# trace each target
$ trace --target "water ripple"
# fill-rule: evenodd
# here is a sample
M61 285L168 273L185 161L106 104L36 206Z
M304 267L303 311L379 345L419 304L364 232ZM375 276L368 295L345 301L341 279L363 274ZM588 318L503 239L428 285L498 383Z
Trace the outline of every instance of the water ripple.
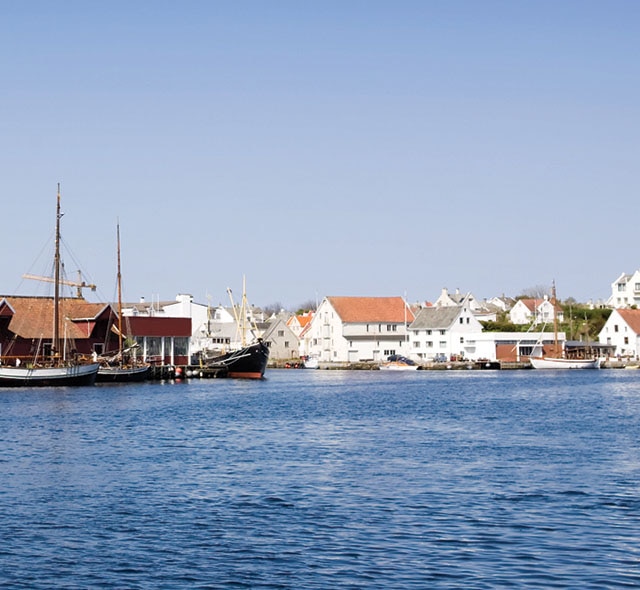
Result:
M640 386L628 372L601 371L594 375L542 375L536 372L421 372L400 378L372 373L273 371L265 382L196 381L173 386L162 384L58 391L10 392L0 397L0 528L4 542L0 550L0 586L8 588L195 588L324 589L332 586L350 588L627 588L640 586L640 451L637 446L640 417Z

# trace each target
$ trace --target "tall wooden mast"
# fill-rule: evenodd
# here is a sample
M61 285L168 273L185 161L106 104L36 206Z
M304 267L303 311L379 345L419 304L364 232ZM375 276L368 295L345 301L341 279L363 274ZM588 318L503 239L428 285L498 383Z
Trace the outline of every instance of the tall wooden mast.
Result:
M61 268L60 253L60 218L61 220L60 203L61 199L60 192L60 183L58 183L57 194L56 222L55 241L54 266L54 331L52 353L54 357L59 356L60 352L60 315L59 311L60 289L60 272Z
M558 349L558 316L556 308L557 300L556 292L555 279L552 284L552 297L551 302L553 307L554 327L554 356L558 357L562 356Z
M119 345L119 352L122 356L123 344L122 321L122 294L121 271L120 244L120 235L119 220L117 223L117 278L118 300L118 323ZM121 357L121 364L123 359Z

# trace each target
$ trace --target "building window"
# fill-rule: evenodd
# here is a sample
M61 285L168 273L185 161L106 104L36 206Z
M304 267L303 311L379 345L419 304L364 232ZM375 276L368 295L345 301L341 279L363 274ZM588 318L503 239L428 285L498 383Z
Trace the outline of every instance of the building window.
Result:
M278 330L278 337L284 337L284 330Z
M420 342L418 341L414 341L414 348L420 348Z
M625 336L624 339L624 344L627 345L629 344L629 338Z
M459 318L459 323L462 324L464 323L464 318L462 317Z
M287 349L289 348L289 341L285 341L284 344L284 348L288 348Z
M157 337L148 337L146 341L147 351L147 356L160 356L161 352L162 343L161 338Z
M187 356L188 352L189 339L185 337L174 337L174 355L183 356Z
M426 330L426 335L432 335L432 330Z
M464 337L460 337L460 343L463 344L464 342Z
M440 330L440 335L446 335L446 330Z
M466 323L468 324L470 323L470 319L468 316L466 319Z
M426 343L426 347L428 348L432 348L433 346L433 341L427 341Z
M440 341L439 344L440 348L446 348L447 344L447 342L445 341Z
M395 349L386 349L388 350L384 350L384 356L388 356L395 355L396 353Z
M614 324L614 332L616 332L616 334L619 330L617 323L615 326Z

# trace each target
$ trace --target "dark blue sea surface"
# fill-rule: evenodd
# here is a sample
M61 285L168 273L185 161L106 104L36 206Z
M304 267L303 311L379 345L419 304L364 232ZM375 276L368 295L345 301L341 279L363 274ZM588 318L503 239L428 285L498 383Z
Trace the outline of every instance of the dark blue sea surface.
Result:
M286 588L297 589L353 588L640 588L640 371L421 371L409 373L269 370L265 381L206 380L83 388L0 391L0 587L38 589Z

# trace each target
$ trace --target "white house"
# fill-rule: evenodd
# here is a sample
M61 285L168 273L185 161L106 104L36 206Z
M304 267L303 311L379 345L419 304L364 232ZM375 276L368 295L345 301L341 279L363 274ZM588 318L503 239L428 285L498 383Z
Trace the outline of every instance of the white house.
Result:
M268 327L262 337L269 344L270 354L270 358L274 360L287 360L299 358L299 338L289 326L289 322L280 317L277 317L268 323Z
M508 311L513 306L515 302L514 300L503 295L501 298L496 296L484 301L486 307L504 312Z
M622 273L611 285L611 295L607 303L608 307L619 308L626 308L634 305L640 307L640 270L636 270L633 274Z
M480 358L477 354L476 341L477 337L482 334L482 326L475 316L470 308L468 300L465 298L462 305L434 307L426 307L417 312L416 317L409 327L411 352L408 356L416 360L426 361L437 360L448 360L452 357L471 359Z
M407 324L414 320L413 313L402 297L325 297L321 303L304 333L305 338L306 354L316 357L322 362L350 362L381 361L393 354L408 355L409 350Z
M433 305L435 307L449 307L462 305L464 301L466 306L474 312L482 310L482 304L476 300L474 296L470 293L462 294L459 289L456 289L454 293L450 293L447 288L443 288L440 295Z
M149 303L143 298L140 302L133 304L125 304L123 311L123 316L143 316L177 318L191 318L192 331L189 350L190 357L204 349L213 350L224 350L241 345L243 339L242 326L243 322L246 327L244 339L247 343L261 336L261 331L256 326L256 321L262 317L262 312L257 308L247 308L247 318L235 317L233 308L220 305L212 307L194 302L192 294L177 294L175 301L153 301ZM238 305L235 313L239 313L239 306Z
M640 310L634 309L614 309L599 334L598 338L600 343L615 346L615 355L630 358L637 358L640 354Z
M290 330L298 337L310 322L315 312L313 311L309 311L298 315L291 315L286 322Z
M555 307L546 295L543 299L519 299L513 306L509 312L510 322L517 325L527 324L532 323L536 324L553 322L556 313L559 321L563 321L564 317L561 307L556 304Z

